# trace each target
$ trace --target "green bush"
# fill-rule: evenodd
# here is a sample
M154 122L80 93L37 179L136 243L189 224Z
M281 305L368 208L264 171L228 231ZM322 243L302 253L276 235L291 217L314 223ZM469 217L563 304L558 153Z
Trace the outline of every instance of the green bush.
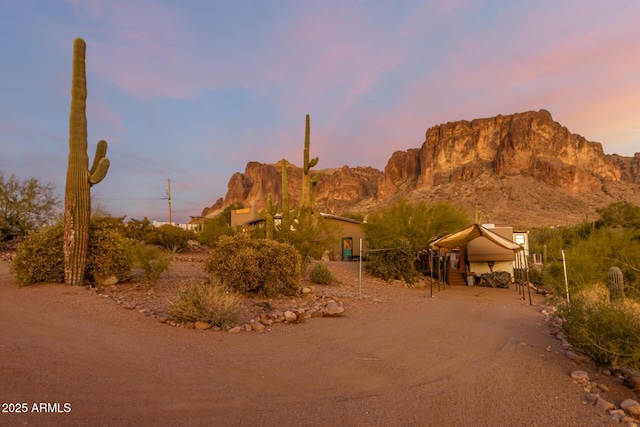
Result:
M189 240L194 238L195 236L193 232L167 224L161 226L156 228L149 233L147 243L154 244L163 247L171 251L176 252L184 251L188 249L188 244Z
M205 263L205 271L218 279L232 290L242 293L256 293L271 297L281 294L288 295L297 295L300 290L300 256L293 246L264 239L251 239L247 234L239 234L232 236L221 236L212 251L209 258Z
M572 296L570 302L570 306L566 304L560 306L559 314L564 321L563 327L572 344L586 354L596 363L602 365L608 365L614 363L623 363L640 370L640 310L638 304L630 301L612 304L608 303L608 295L606 291L596 293L584 291Z
M149 246L142 243L139 243L134 246L133 252L135 265L143 270L147 282L150 286L154 286L159 280L163 272L167 270L173 260L173 256L163 251L155 246Z
M315 283L320 284L329 284L336 281L336 279L324 263L316 263L312 269L310 273L310 280Z
M202 230L197 234L197 239L200 244L209 248L214 247L220 236L226 235L227 236L235 234L234 230L225 222L223 217L217 217L215 219L204 221L202 225Z
M17 254L11 265L11 272L16 278L20 286L47 282L60 283L64 282L64 261L63 248L64 224L60 222L51 226L39 229L28 233L23 242L18 245Z
M124 237L117 231L109 228L108 224L92 220L90 224L89 233L89 243L87 263L87 279L95 281L97 277L107 278L113 276L117 277L118 281L126 280L130 278L133 265L133 248L131 240Z
M411 245L406 239L399 239L390 242L390 245L385 250L369 252L369 261L365 268L373 275L381 278L386 281L399 280L404 280L409 283L414 283L420 276L414 266L415 254L412 250Z
M183 322L193 322L200 321L207 322L214 326L225 327L236 319L240 298L238 294L230 292L219 286L204 284L194 285L181 289L178 293L177 300L171 303L169 307L170 314L173 319Z
M153 226L145 216L142 220L138 220L133 218L129 220L124 228L124 235L129 238L140 242L144 242L148 240L150 235L154 230Z
M45 282L64 283L64 261L63 248L64 224L60 222L30 233L18 247L16 257L12 263L11 270L21 286ZM89 243L87 263L87 279L92 280L95 275L105 277L116 276L120 281L129 278L133 261L130 241L108 227L107 223L92 219L89 231Z

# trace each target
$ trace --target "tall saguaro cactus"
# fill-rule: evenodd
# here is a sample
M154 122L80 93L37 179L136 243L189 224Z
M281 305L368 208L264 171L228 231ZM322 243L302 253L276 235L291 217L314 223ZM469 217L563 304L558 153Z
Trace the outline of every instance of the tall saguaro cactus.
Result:
M72 84L72 93L70 119L69 150L65 195L65 219L64 242L65 280L66 285L81 286L85 275L89 235L90 205L90 187L100 182L106 176L110 161L106 157L107 143L102 140L98 143L94 160L91 169L88 169L86 104L87 91L86 86L85 57L86 45L83 39L77 38L74 43L74 50Z
M320 172L313 176L312 177L309 170L318 164L318 156L310 160L310 117L307 113L306 117L305 140L303 160L303 169L302 184L300 206L303 208L312 208L315 201L316 186L320 177Z

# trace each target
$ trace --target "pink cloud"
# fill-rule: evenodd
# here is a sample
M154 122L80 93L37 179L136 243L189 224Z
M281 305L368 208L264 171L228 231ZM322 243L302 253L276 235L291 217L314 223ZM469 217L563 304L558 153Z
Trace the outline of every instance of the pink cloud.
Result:
M190 96L202 83L202 77L193 71L202 68L187 46L193 45L191 34L178 8L169 5L147 0L126 1L122 0L96 0L87 2L71 1L78 15L90 21L93 26L88 28L87 45L87 70L138 98L144 99L155 98L171 98L182 99Z

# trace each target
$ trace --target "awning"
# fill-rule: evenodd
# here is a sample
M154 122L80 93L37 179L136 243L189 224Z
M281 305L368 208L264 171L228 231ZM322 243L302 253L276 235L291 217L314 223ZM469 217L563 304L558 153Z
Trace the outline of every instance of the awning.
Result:
M441 248L452 249L466 245L470 241L479 237L484 237L490 240L496 244L506 249L513 250L515 253L524 249L512 241L501 236L478 224L474 224L462 230L443 237L433 242L430 246L431 249L437 250Z

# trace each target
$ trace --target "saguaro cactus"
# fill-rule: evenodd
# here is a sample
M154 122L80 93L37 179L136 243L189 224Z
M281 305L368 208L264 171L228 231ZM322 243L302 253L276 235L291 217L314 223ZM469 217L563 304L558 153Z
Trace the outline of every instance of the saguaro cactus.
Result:
M86 100L87 94L86 86L85 57L86 45L83 39L77 38L74 43L74 52L72 82L72 93L70 119L69 151L65 195L65 219L64 242L65 280L66 285L81 286L85 275L89 233L90 207L90 187L100 182L106 176L110 161L106 157L107 144L104 140L98 143L94 160L91 169L88 169L87 140Z
M287 161L284 159L281 160L282 172L282 212L281 229L284 230L289 231L291 224L291 214L290 201L288 189Z
M624 282L623 274L619 267L614 266L608 270L607 279L607 283L610 293L610 302L613 302L622 300L625 298L624 289Z
M277 204L272 203L272 196L270 193L267 198L267 208L260 210L260 215L265 221L265 238L270 240L274 238L273 237L275 225L274 226L275 221L274 217L277 212Z
M303 160L303 169L302 184L300 206L303 208L312 208L315 201L316 187L320 176L320 172L313 176L312 177L309 170L318 164L318 156L310 160L309 158L310 154L310 117L307 113L306 117L305 140Z

